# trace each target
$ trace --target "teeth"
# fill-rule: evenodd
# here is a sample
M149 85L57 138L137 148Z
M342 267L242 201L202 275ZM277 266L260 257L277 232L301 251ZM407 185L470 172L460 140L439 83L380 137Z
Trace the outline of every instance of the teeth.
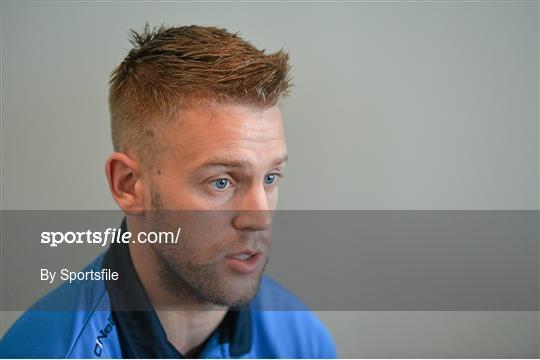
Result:
M234 256L235 259L242 260L246 260L250 258L252 256L250 255L245 254L242 254Z

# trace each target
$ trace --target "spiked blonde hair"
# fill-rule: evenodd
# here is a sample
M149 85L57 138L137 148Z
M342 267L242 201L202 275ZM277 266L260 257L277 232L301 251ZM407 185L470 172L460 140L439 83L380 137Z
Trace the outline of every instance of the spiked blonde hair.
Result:
M130 41L133 48L119 66L111 73L109 100L113 146L116 151L126 151L132 148L141 158L146 154L151 154L155 144L155 132L177 115L180 110L206 103L215 103L242 104L265 108L278 104L281 98L287 96L292 85L289 73L288 54L281 50L271 54L265 54L265 50L259 50L248 42L224 29L213 27L192 26L151 28L147 23L140 34L131 29Z

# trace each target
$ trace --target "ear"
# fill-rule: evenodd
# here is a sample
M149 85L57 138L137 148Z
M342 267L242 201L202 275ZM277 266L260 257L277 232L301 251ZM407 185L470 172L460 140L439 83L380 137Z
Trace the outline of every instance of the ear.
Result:
M139 215L144 211L145 197L145 189L141 174L139 163L124 153L114 152L108 159L105 166L105 170L111 192L113 197L120 208L131 215Z

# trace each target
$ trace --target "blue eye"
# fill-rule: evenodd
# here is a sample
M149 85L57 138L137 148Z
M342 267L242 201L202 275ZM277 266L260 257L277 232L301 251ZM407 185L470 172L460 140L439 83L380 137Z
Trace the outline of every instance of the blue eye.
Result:
M265 177L265 184L270 184L274 183L276 179L276 175L274 174L270 174Z
M229 180L225 178L221 178L213 181L212 182L213 185L214 183L216 188L221 190L226 188L229 183Z

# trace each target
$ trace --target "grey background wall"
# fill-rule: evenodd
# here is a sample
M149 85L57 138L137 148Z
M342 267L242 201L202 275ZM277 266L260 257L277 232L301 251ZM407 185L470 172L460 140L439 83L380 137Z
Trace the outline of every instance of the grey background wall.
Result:
M44 209L116 209L106 186L103 163L111 150L108 122L107 77L130 49L127 39L128 28L140 30L146 20L152 25L216 25L235 32L270 52L282 47L290 52L296 88L283 106L290 159L286 178L280 190L280 209L539 209L538 86L539 2L428 2L206 3L2 2L2 162L1 207L5 210ZM540 320L539 312L327 312L318 313L335 337L341 357L539 356ZM19 314L5 311L2 318L2 334Z

